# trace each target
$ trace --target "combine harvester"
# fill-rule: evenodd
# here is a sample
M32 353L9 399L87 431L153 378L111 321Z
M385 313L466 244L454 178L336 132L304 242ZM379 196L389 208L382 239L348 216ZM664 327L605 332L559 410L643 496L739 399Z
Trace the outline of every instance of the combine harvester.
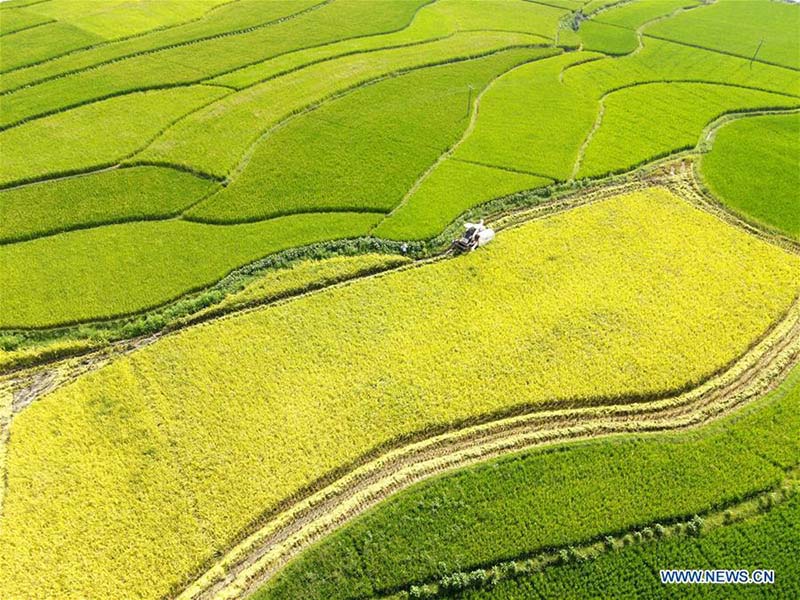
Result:
M451 250L458 254L465 252L472 251L487 244L493 240L495 236L494 230L485 226L483 220L478 223L464 223L465 231L461 238L454 240L451 246Z

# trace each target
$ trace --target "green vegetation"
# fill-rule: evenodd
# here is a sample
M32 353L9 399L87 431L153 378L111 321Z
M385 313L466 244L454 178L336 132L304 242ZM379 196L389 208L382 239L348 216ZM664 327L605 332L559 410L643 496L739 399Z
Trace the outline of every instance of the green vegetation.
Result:
M119 41L111 42L73 53L30 67L21 69L5 74L0 86L3 91L13 90L57 76L82 70L110 61L172 46L190 44L198 40L232 33L266 24L318 4L320 0L272 0L266 3L259 0L238 0L219 7L203 19Z
M39 596L136 597L165 595L263 514L305 486L380 445L420 432L548 402L595 403L651 397L693 386L741 354L788 308L798 293L799 259L682 202L660 189L607 199L510 230L481 252L364 280L169 335L49 394L15 416L8 452L8 484L0 533L0 594L13 598L34 589ZM206 254L186 256L187 270L221 262L246 242L243 232L274 242L282 232L299 228L280 225L305 214L254 225L215 227L179 222L121 225L13 245L10 251L80 235L132 230L128 239L109 242L159 247L155 229L168 226L171 237L190 227L209 229L231 237L197 241ZM152 278L165 287L185 276L181 269L156 271L160 263L137 255L127 266L132 273L100 267L92 275L99 285L76 285L66 297L84 310L98 301L93 295L108 277L119 304L140 293L137 283ZM0 281L1 288L14 290L0 314L54 319L63 304L43 304L27 279L25 289ZM732 496L741 481L770 485L775 469L750 476L731 470L724 487ZM10 268L11 275L40 268L33 260L21 259ZM342 215L318 215L313 224L327 226ZM460 351L464 339L480 345L480 352ZM91 252L93 266L104 259L104 251ZM469 394L463 394L464 381L473 382ZM59 256L56 246L41 255ZM709 473L698 471L698 487Z
M221 192L192 209L188 217L207 222L231 222L262 219L290 213L335 210L363 210L387 212L397 205L417 178L458 139L469 122L473 97L495 77L520 63L552 54L553 49L521 49L496 54L480 59L415 71L367 86L295 119L271 134L259 145L242 174ZM460 210L438 219L432 232L438 233Z
M46 23L52 20L48 18L22 9L11 11L4 11L0 16L0 35L5 35Z
M699 537L677 537L629 547L615 553L605 554L592 561L555 567L540 573L500 582L495 588L465 592L458 597L467 600L524 600L534 597L573 599L617 597L636 598L673 598L677 595L696 597L716 596L721 597L770 597L793 598L800 595L800 578L796 567L797 549L800 543L800 496L796 495L787 502L772 509L764 516L716 529ZM716 595L706 586L663 585L657 572L661 569L682 569L770 569L775 571L775 584L724 586Z
M318 63L232 94L197 112L168 130L136 158L148 161L168 161L223 177L228 175L264 131L287 118L336 94L406 70L477 57L511 47L530 44L530 38L523 34L496 32L491 34L471 33L456 34L446 39L424 44L345 56L337 60ZM530 49L530 59L543 55L541 49ZM509 52L509 56L519 57L520 52Z
M450 160L444 162L419 184L418 188L373 231L375 235L384 238L400 240L428 239L434 237L460 214L488 199L500 197L522 190L541 187L550 183L549 179L518 172L504 170L489 166Z
M612 172L623 172L634 166L679 150L693 148L706 124L725 113L762 107L800 107L800 99L761 91L726 85L672 82L637 85L611 93L605 97L602 119L587 148L577 176L582 177L600 176Z
M633 52L638 47L638 40L634 32L630 30L598 21L591 20L582 24L580 28L580 36L584 49L590 51L597 51L612 55L623 55Z
M0 142L3 148L3 159L0 163L0 186L7 187L12 184L112 166L134 153L176 119L220 96L223 90L205 86L192 87L133 94L85 106L37 120L0 133Z
M646 34L683 43L730 53L740 57L779 65L796 70L800 68L800 49L797 42L797 33L800 26L800 12L789 3L761 0L745 2L737 0L719 0L711 5L677 15L674 19L655 24Z
M711 151L702 158L700 170L704 180L718 199L747 218L777 229L796 239L800 239L800 142L800 114L757 116L736 120L725 125L716 133Z
M43 61L54 56L103 41L102 37L68 24L55 22L32 28L19 31L3 37L0 53L0 73L13 70L29 64Z
M140 53L121 61L104 64L69 76L46 81L32 89L21 89L4 98L3 124L15 123L23 119L125 92L194 83L232 70L246 64L306 46L332 42L344 36L374 34L400 26L409 20L418 6L427 0L341 0L293 19L286 20L269 27L254 28L237 35L223 35L189 44L180 44L155 52Z
M7 243L73 229L126 221L165 218L176 214L211 191L214 185L211 181L178 171L156 167L137 167L102 172L66 179L43 182L0 192L0 243Z
M230 2L230 0L140 0L134 3L124 0L107 0L100 4L95 0L49 0L30 8L32 11L75 26L81 29L108 39L137 35L153 29L166 27L201 17L208 11L220 5Z
M353 213L319 213L280 218L264 222L231 226L215 226L177 220L129 223L73 232L0 247L0 262L5 266L0 275L0 327L5 329L55 326L80 321L104 319L140 311L163 304L183 294L212 284L238 266L282 250L325 240L364 236L376 220L376 215ZM53 289L53 295L42 296L42 289Z
M498 460L416 485L350 524L304 554L253 599L331 599L362 598L438 579L442 575L534 554L549 548L576 545L657 522L666 523L740 501L756 492L775 487L785 478L785 470L800 463L800 369L796 367L785 384L761 402L758 408L690 433L662 434L564 445ZM562 597L566 589L574 589L574 597L605 597L621 593L609 585L623 577L650 590L655 586L648 572L638 579L626 568L603 570L637 550L626 550L617 557L601 557L594 566L565 567L535 575L532 579L505 583L495 593L475 593L475 598L530 598L530 594L504 596L503 591L536 589L548 597ZM740 543L730 549L731 556L740 551L749 559L757 558L759 548ZM707 559L694 563L663 564L664 567L707 567ZM571 583L581 574L593 576L574 588L556 584ZM656 547L640 547L642 554L664 552L660 541ZM744 568L751 566L746 562L718 566ZM664 542L669 549L687 542Z

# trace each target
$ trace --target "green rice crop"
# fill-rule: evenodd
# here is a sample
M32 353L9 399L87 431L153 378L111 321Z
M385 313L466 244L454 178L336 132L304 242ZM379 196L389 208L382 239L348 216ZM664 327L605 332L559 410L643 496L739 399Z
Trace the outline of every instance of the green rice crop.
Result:
M124 159L143 146L174 120L220 96L224 90L205 86L192 87L132 94L77 108L0 132L0 143L3 148L3 159L0 163L0 185L7 186L11 184L57 175L113 165Z
M633 166L676 151L694 147L705 125L725 113L749 109L800 106L799 98L732 86L674 82L637 85L610 94L604 99L605 109L599 129L594 134L586 150L578 177L595 176L627 170Z
M587 90L562 84L559 80L560 71L568 66L600 57L600 53L566 53L566 54L523 66L500 77L482 97L479 115L475 128L454 154L455 158L483 162L562 180L568 179L582 142L591 129L597 112L597 102Z
M623 55L633 52L638 46L638 40L635 31L598 21L590 20L581 24L579 32L583 47L586 51L597 51L612 55Z
M787 385L763 401L760 408L691 433L667 434L570 444L505 458L416 485L337 532L308 551L252 600L305 599L339 600L378 596L389 590L437 579L441 571L462 571L544 551L549 548L576 545L658 521L668 522L741 500L783 481L785 471L771 462L774 450L783 458L782 447L789 441L792 467L800 463L800 369L795 369ZM576 597L607 597L602 593Z
M374 233L380 237L398 240L432 239L460 214L480 203L526 189L541 187L548 184L551 180L523 173L510 171L449 159L440 164L402 204L377 227Z
M74 178L39 183L0 192L0 244L72 229L124 221L170 217L211 191L213 182L183 172L156 167L138 167L108 171Z
M530 44L530 37L522 34L500 32L456 34L449 38L419 45L382 50L361 55L346 56L334 61L319 63L233 94L192 115L166 132L138 157L143 160L173 162L225 177L256 140L272 125L310 105L321 102L336 93L403 70L474 57L511 47ZM530 49L532 59L542 49Z
M749 218L777 229L800 240L800 200L797 195L800 188L800 114L757 116L736 120L723 126L716 135L711 151L702 158L699 169L705 181L719 200Z
M5 11L0 14L0 35L5 35L52 21L51 19L23 9L9 11Z
M628 56L591 62L568 69L564 74L564 82L570 87L578 89L599 99L606 92L636 83L663 81L687 81L734 84L792 95L800 95L800 79L790 70L761 63L750 64L740 58L689 46L685 46L651 38L645 38L642 51Z
M102 37L68 24L55 22L3 36L0 45L0 73L13 70L29 64L45 60L51 57L103 41Z
M62 108L120 93L184 83L195 83L246 64L306 46L330 42L349 35L365 35L393 29L408 21L416 8L426 0L341 0L294 19L235 35L217 37L188 45L181 45L107 64L71 76L49 80L34 87L19 90L4 98L3 123L7 124Z
M203 38L212 37L261 25L284 17L318 4L320 0L273 0L266 2L259 0L237 0L219 8L200 20L115 42L111 42L69 54L29 67L5 74L0 85L0 89L6 91L35 83L47 78L91 67L100 63L180 44L186 44Z
M683 8L686 9L696 7L700 4L702 0L638 0L634 2L623 2L591 18L593 22L599 22L632 30L636 30L655 19L669 16Z
M387 212L397 205L419 176L458 139L469 122L474 97L495 77L520 63L552 54L556 50L535 48L498 53L484 58L415 71L361 88L292 121L269 136L259 145L243 173L227 187L189 212L190 218L208 222L231 222L262 219L297 212L336 210L366 210ZM437 233L454 216L450 210L444 218L439 218L434 226Z
M127 0L49 0L30 9L40 14L74 26L107 39L131 36L143 33L153 29L162 28L199 18L209 10L231 0L142 0L132 3Z
M398 437L544 402L602 402L639 395L643 398L693 385L740 354L788 308L798 293L799 259L657 189L612 198L507 231L481 252L367 279L169 335L43 397L14 417L7 462L7 485L0 536L0 594L4 597L162 597L232 541L262 514L323 475ZM244 233L269 241L298 227L211 226L171 222L113 226L18 244L11 249L105 231L110 243L145 246L150 254L131 256L125 270L106 268L103 252L83 245L79 249L94 268L64 278L47 269L51 289L58 289L43 306L36 277L10 289L24 297L19 307L1 307L4 317L38 305L39 318L51 318L69 298L82 310L95 302L95 286L69 285L85 277L119 286L97 292L130 298L184 276L181 265L201 270L207 260L216 264L247 243ZM751 475L733 468L734 451L718 460L723 489L733 496L743 481L766 486L782 474L757 455L749 459L765 466ZM160 244L157 227L173 240L184 230L202 228L225 232L198 242L204 252L184 252L185 262L176 262L176 248L185 248L185 236L172 245ZM34 261L3 258L1 275L41 269ZM330 237L331 215L284 218L310 220ZM36 254L74 261L61 245ZM153 268L155 248L164 252L169 270ZM556 479L570 473L567 460L564 473L544 470L543 477ZM709 470L696 470L700 487ZM111 237L131 229L128 241ZM621 466L626 482L634 470ZM471 343L481 351L463 351Z
M671 19L654 24L645 34L729 53L738 56L784 66L795 70L800 69L800 45L797 40L800 27L800 11L793 4L763 0L741 1L737 0L719 0L712 4L688 11Z
M800 545L800 496L796 495L764 515L715 529L698 537L682 536L625 548L618 552L604 554L595 560L550 568L540 573L502 581L493 589L472 590L458 595L463 600L525 600L536 597L581 600L585 598L632 598L649 599L682 597L793 598L800 596L800 572L797 568L797 549ZM738 585L717 586L663 585L657 572L662 569L769 569L775 571L775 583L767 585ZM726 589L717 593L711 592L713 587Z
M315 48L309 48L272 58L215 78L212 82L239 88L247 87L301 66L351 53L372 51L382 48L432 41L463 31L503 31L528 34L530 43L545 43L551 41L558 21L563 12L550 6L518 1L498 0L484 0L477 2L470 0L441 0L422 6L408 26L392 33L351 39Z
M107 318L137 312L163 304L183 294L212 284L237 267L281 250L327 240L363 236L376 221L376 215L351 213L325 214L321 213L280 218L265 222L231 226L213 226L177 220L120 224L73 232L0 247L0 261L4 266L0 278L0 286L4 291L0 298L0 329L53 326L67 323Z

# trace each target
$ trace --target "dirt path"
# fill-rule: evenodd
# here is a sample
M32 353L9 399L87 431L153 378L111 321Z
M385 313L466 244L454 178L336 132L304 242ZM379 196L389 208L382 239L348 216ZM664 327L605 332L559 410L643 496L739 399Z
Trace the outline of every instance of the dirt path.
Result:
M394 494L424 479L508 453L566 441L583 440L613 435L677 430L696 427L726 414L776 387L792 367L800 362L800 302L796 302L785 317L754 347L725 371L695 389L664 400L611 406L558 409L535 409L527 413L453 431L389 451L352 471L330 485L266 521L261 528L235 547L177 597L183 600L244 598L273 576L289 561L308 547Z

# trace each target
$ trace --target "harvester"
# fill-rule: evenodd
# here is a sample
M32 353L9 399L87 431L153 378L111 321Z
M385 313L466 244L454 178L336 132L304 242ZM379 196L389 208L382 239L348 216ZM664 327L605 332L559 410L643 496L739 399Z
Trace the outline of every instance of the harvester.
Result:
M483 220L477 223L464 223L465 231L461 237L453 241L451 248L455 253L461 253L471 251L487 244L495 238L495 231L485 226Z

